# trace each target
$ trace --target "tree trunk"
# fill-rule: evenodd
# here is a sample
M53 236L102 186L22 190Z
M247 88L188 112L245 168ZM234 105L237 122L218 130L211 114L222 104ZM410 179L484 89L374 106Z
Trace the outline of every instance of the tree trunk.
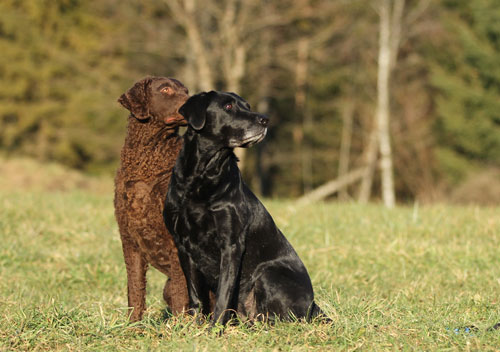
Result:
M389 87L392 51L391 48L391 0L381 0L379 9L380 11L380 28L378 66L377 99L377 110L376 114L379 144L381 159L380 166L381 170L382 190L382 195L383 201L386 207L391 208L395 206L395 196L393 176L392 153L390 141L390 129L389 122L390 118L389 95Z
M227 61L231 62L229 69L227 72L227 88L226 88L229 92L233 92L240 95L241 86L241 80L245 72L246 48L242 45L235 45L234 50L229 50L228 56L229 54L233 57ZM240 169L243 170L245 166L246 150L245 148L236 148L235 153L239 160L240 160L239 165Z
M237 1L233 0L227 0L221 21L222 47L226 48L222 54L223 72L225 76L226 85L225 89L230 92L241 94L241 81L245 73L247 50L245 42L241 41L241 37L237 13ZM239 164L240 169L243 170L245 166L246 149L242 148L236 148L235 153L240 161Z
M184 54L185 60L185 64L183 70L184 74L183 75L183 82L188 89L190 94L194 94L200 90L196 64L195 55L193 48L190 42L188 41L186 46L186 50Z
M343 107L342 114L343 123L342 130L340 151L339 162L338 177L340 178L346 174L347 174L349 168L350 154L352 135L352 128L354 112L354 106L353 102L348 100ZM346 200L349 196L347 191L347 187L342 187L344 188L339 189L339 199Z
M257 112L268 115L270 108L270 102L269 100L271 84L271 75L266 73L270 70L271 60L271 44L272 40L270 31L267 31L262 34L262 38L258 50L260 51L259 60L259 66L264 73L258 86L258 93L259 99L257 105ZM256 145L256 179L254 185L254 187L259 195L265 196L269 196L268 187L268 169L264 167L264 160L266 156L264 152L267 139L264 139L262 142Z
M205 91L213 89L214 85L213 73L208 58L208 52L205 47L198 25L198 23L195 19L195 14L197 5L196 0L170 0L165 2L172 12L176 14L173 18L185 29L189 43L189 45L194 55L195 64L198 78L196 88Z
M377 162L378 150L378 133L376 123L372 128L369 138L368 145L365 152L365 163L366 167L363 175L359 193L358 197L358 201L362 203L367 203L370 199L373 181L374 176Z
M246 48L242 45L237 45L234 49L234 51L230 50L227 53L233 57L227 61L231 62L231 66L227 72L227 89L229 92L233 92L237 94L241 94L240 91L241 80L245 72ZM243 170L245 166L246 148L236 148L235 153L239 160L240 160L239 165L240 169Z
M299 39L298 43L297 52L296 77L296 85L295 104L297 113L302 114L302 131L300 141L299 150L301 157L301 163L303 190L305 193L311 190L312 186L312 159L310 146L306 138L304 139L304 135L307 137L311 130L312 126L312 116L307 110L306 102L307 90L307 81L309 58L309 46L310 38L304 37Z

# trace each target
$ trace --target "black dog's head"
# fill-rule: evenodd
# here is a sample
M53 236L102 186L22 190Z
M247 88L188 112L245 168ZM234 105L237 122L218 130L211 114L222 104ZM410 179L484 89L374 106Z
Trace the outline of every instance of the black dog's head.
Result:
M259 142L266 136L269 119L264 115L251 111L250 106L244 99L233 93L211 91L197 94L189 98L186 102L179 110L180 114L184 116L188 122L189 127L204 137L211 139L216 144L231 148L240 147L249 147Z

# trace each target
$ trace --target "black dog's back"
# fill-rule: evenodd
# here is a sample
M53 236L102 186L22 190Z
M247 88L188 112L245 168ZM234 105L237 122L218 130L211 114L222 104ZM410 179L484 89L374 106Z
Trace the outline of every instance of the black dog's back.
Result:
M179 111L186 117L190 126L184 136L184 146L180 153L173 173L164 211L165 222L176 242L180 259L188 284L191 308L207 312L209 289L217 293L213 320L225 323L230 317L230 309L252 319L263 317L273 317L289 318L291 314L298 318L309 319L321 312L314 302L313 288L307 270L291 245L276 226L272 218L263 205L242 180L232 148L239 146L248 146L261 140L266 132L267 118L250 111L248 104L236 95L224 93L211 92L192 96Z

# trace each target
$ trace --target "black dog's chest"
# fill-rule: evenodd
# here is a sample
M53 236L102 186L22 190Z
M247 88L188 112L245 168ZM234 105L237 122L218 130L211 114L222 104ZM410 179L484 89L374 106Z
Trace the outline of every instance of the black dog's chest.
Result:
M204 207L199 207L191 206L182 211L176 226L176 232L178 236L178 240L182 245L183 248L178 250L184 250L191 257L197 268L209 281L217 281L220 269L220 260L222 244L222 239L215 229L215 224L210 212Z

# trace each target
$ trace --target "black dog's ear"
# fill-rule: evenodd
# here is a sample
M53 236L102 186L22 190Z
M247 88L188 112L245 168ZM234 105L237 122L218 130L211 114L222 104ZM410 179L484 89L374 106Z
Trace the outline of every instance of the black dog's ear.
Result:
M197 94L192 96L179 108L179 112L195 130L200 130L204 127L206 120L206 110L210 102L210 99L214 92L212 91L207 93L205 92Z
M152 81L149 77L141 80L137 82L126 92L119 97L118 102L132 113L132 115L138 119L145 119L149 117L149 96L150 98L149 89Z

